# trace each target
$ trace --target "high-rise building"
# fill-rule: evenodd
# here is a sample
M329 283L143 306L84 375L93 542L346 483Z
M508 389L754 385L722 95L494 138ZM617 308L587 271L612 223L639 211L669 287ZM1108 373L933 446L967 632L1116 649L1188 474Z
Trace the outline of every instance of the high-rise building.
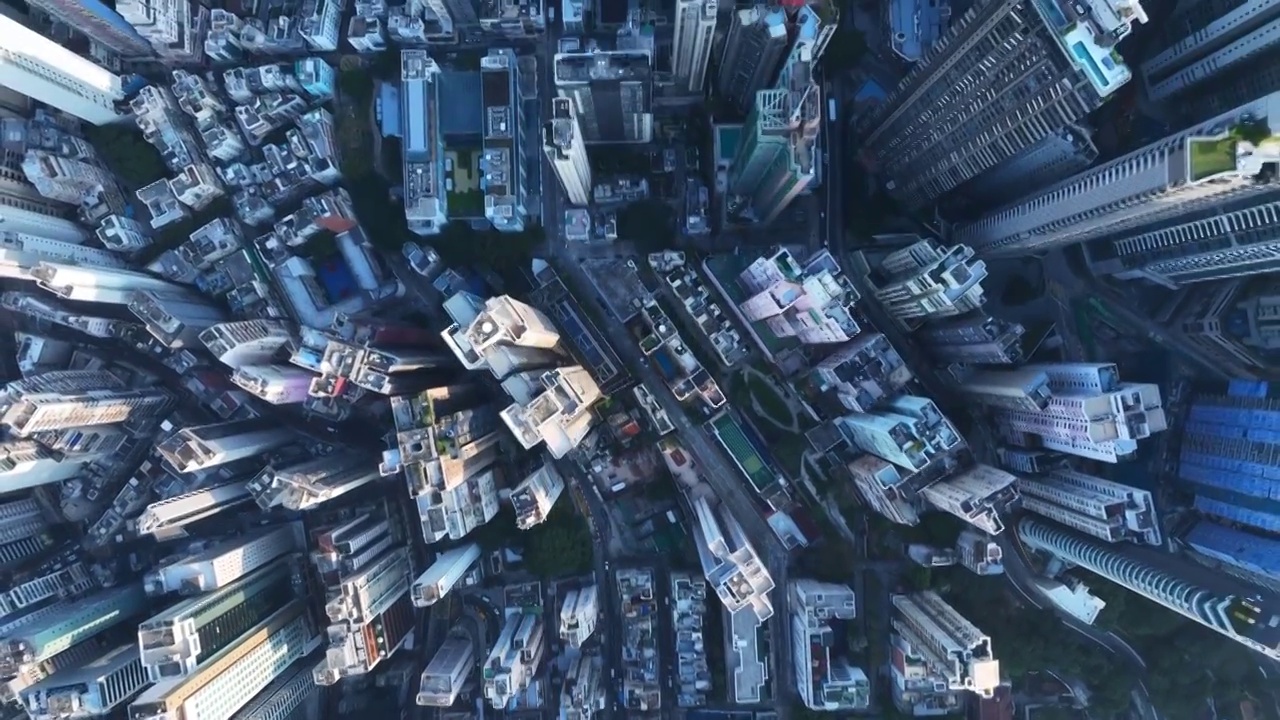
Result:
M64 263L42 261L31 270L31 274L41 288L61 298L68 300L125 305L129 304L134 292L141 290L153 290L161 292L186 292L178 285L140 271L116 268L78 266Z
M270 464L248 483L248 488L261 508L282 506L290 510L306 510L356 489L381 477L376 456L357 450L338 450L331 454L279 467Z
M1166 102L1199 88L1211 95L1220 90L1219 84L1231 85L1241 75L1265 66L1266 60L1273 56L1278 43L1270 30L1279 16L1271 3L1228 2L1178 5L1163 27L1156 52L1140 65L1148 97L1154 102ZM1195 105L1197 98L1187 98ZM1206 87L1211 81L1214 87Z
M1132 546L1109 545L1032 518L1024 518L1018 525L1019 538L1027 547L1048 553L1066 562L1089 570L1273 659L1280 659L1280 611L1273 598L1256 595L1245 597L1215 591L1195 584L1187 579L1162 554L1160 567L1145 560L1141 550Z
M1280 407L1270 383L1232 381L1224 392L1200 393L1192 401L1184 423L1177 476L1197 489L1194 508L1199 512L1263 534L1280 534L1280 514L1270 506L1274 484L1272 469L1280 456L1280 446L1266 430L1280 412Z
M144 585L148 595L160 595L176 591L183 595L194 595L219 589L284 555L297 551L304 544L300 524L282 524L268 527L218 542L204 550L165 563L144 577Z
M1109 542L1125 540L1159 546L1163 543L1159 518L1150 492L1069 469L1056 469L1043 476L1019 478L1017 485L1024 509L1049 518L1081 532Z
M507 427L524 448L530 449L543 442L554 459L562 458L585 438L595 421L591 406L602 397L600 390L586 369L575 365L541 372L525 373L529 385L542 388L542 392L535 397L515 396L516 402L499 413Z
M931 322L913 335L939 363L1008 364L1017 364L1023 357L1021 339L1025 331L1022 325L981 314L973 314L938 322Z
M313 651L310 656L305 656L295 661L234 715L230 720L305 720L324 716L324 695L312 678L312 672L318 653Z
M825 416L836 416L849 412L863 412L871 409L887 397L897 394L915 376L897 351L881 333L863 332L820 362L808 373L800 387L806 398Z
M1004 569L1002 564L1003 552L1001 546L990 537L974 529L964 529L957 538L955 548L957 557L960 565L979 575L989 575L1002 574Z
M953 476L934 483L922 489L920 494L931 506L951 514L992 535L1001 533L1004 527L999 515L1017 497L1016 476L1004 471L987 465L978 464Z
M570 664L565 676L560 699L560 713L563 720L591 720L596 714L604 709L606 698L603 676L602 661L598 655L579 654Z
M1023 255L1081 242L1090 242L1095 258L1115 254L1126 240L1144 238L1147 233L1234 201L1274 192L1272 185L1256 180L1270 172L1269 153L1257 151L1255 142L1271 135L1264 118L1277 116L1280 92L1241 106L1024 197L954 231L953 240L973 247L979 254L997 256ZM1143 247L1151 247L1151 240L1138 243Z
M555 366L561 357L555 350L560 341L560 334L542 311L505 295L484 300L468 293L457 293L445 301L445 308L455 323L441 334L446 343L456 354L464 367L473 370L486 367L501 381L516 371Z
M95 233L97 238L105 248L117 252L135 252L151 245L151 231L149 226L138 220L126 216L113 214L104 218Z
M93 42L104 46L124 59L139 59L152 57L154 51L150 43L127 21L108 6L96 0L35 0L29 5L44 12L71 28L82 33Z
M295 578L293 567L295 558L280 558L217 590L183 600L143 622L138 627L138 648L146 675L151 683L191 675L200 664L207 661L245 633L284 607L294 596L296 582L301 582L301 577Z
M184 427L156 445L156 451L179 472L188 473L221 465L268 452L282 446L297 437L292 431L264 418L253 418L205 425Z
M880 271L885 277L876 290L876 298L889 313L899 320L931 319L955 316L980 308L985 300L981 283L987 276L986 263L975 259L972 249L962 245L943 247L929 240L922 240L905 248L892 252L881 261Z
M565 486L564 480L556 466L549 462L545 462L542 466L535 470L511 491L510 499L516 511L516 522L519 529L526 530L545 521L548 515L563 491Z
M63 668L22 691L20 699L31 720L64 720L71 718L105 716L143 690L148 681L135 645L125 643L74 667Z
M870 119L864 145L887 178L889 193L907 206L925 205L965 182L1009 162L1093 112L1131 79L1131 73L1115 45L1128 34L1134 21L1145 23L1148 18L1137 0L1088 0L1079 11L1056 4L1037 5L1027 0L988 0L974 4L963 16L953 18L951 26ZM956 238L982 252L986 247L964 238Z
M449 593L479 559L481 555L480 546L474 543L470 543L440 553L429 568L414 581L411 590L412 603L417 607L429 607Z
M718 6L715 0L677 0L675 12L676 16L672 54L672 72L681 91L696 95L703 95L710 57L714 41L718 12Z
M184 292L160 292L153 290L139 290L131 293L127 305L129 310L158 341L172 349L195 346L200 332L225 319L225 313L214 305L197 296L190 295Z
M896 612L891 621L896 633L923 657L930 669L945 677L949 690L969 690L982 697L991 697L1001 681L998 661L994 657L989 638L931 590L909 595L895 595L890 598Z
M54 452L34 440L0 440L0 492L11 492L69 479L76 477L95 456L68 458L62 454Z
M518 62L513 49L492 49L481 61L481 89L484 119L480 165L485 217L499 232L520 232L524 230L526 219L526 150L524 140L525 124L523 110L523 96L520 90Z
M200 332L199 339L214 357L234 370L247 366L269 364L281 350L293 344L292 332L288 323L281 320L256 319L217 323Z
M516 696L525 691L534 678L546 649L545 629L541 614L517 614L508 616L500 634L482 666L484 696L496 710L505 710Z
M776 88L759 90L743 129L742 135L728 174L729 208L736 215L741 214L763 224L770 223L816 180L818 163L817 139L823 116L821 91L812 74L814 59L808 46L803 46L798 60L785 65Z
M1167 428L1167 423L1157 385L1151 384L1121 383L1114 363L1058 363L1026 366L1012 371L982 371L963 387L971 398L993 407L997 429L1007 441L1031 449L1042 448L1112 463L1136 451L1138 441Z
M580 206L590 205L592 190L592 174L583 134L573 100L566 97L552 98L551 119L544 125L543 148L552 168L564 189L570 203Z
M384 609L362 625L353 625L345 622L331 625L327 628L328 642L323 661L312 670L316 684L329 686L338 682L341 678L366 674L401 647L415 627L415 615L408 595L407 575L401 593Z
M839 434L859 449L893 463L908 471L919 471L935 459L958 447L963 440L949 419L940 412L931 400L911 395L900 395L892 398L880 408L866 413L852 413L832 421Z
M292 665L317 647L322 637L316 632L303 600L294 600L234 640L188 675L159 682L142 693L129 707L129 717L138 720L226 720Z
M757 93L771 84L788 45L787 17L784 9L756 6L737 10L730 15L730 24L721 59L717 81L718 94L728 99L745 113L757 99Z
M39 502L33 497L23 497L19 499L14 499L0 504L0 544L5 544L24 539L42 533L49 525L41 510Z
M17 435L27 437L39 432L66 430L108 424L143 421L160 418L174 406L174 397L164 389L155 387L125 389L116 377L105 371L55 371L9 383L0 394L0 422Z
M562 641L571 647L580 648L595 630L601 612L597 585L593 584L578 588L574 588L565 593L559 612L559 635Z
M459 631L450 633L424 669L416 698L416 705L431 707L449 707L457 699L474 667L476 659L476 649L471 637L464 632Z
M774 581L744 530L735 517L721 508L714 507L707 497L698 497L690 500L695 518L694 539L704 574L728 612L750 611L761 624L772 616L774 611L769 594L775 587Z
M92 267L121 268L126 266L125 261L114 253L104 250L82 246L77 243L51 239L18 232L0 231L0 277L20 279L35 279L30 271L42 261L64 262Z
M337 583L328 586L325 611L331 623L344 625L353 630L361 629L408 592L411 566L409 562L407 547L390 548L353 572L340 574Z
M232 481L195 490L149 504L136 519L139 534L150 534L158 538L164 538L186 535L183 526L227 510L234 509L250 502L253 498L244 481Z
M230 378L233 383L257 397L275 405L295 404L304 402L309 396L310 387L315 375L304 368L270 364L268 365L248 365L237 368Z
M0 671L6 677L13 677L21 665L41 662L81 642L113 627L123 624L145 610L145 595L139 585L131 584L125 586L103 590L84 598L68 598L40 608L5 625L0 650Z
M17 617L20 623L23 613L47 604L51 601L80 597L98 587L98 582L85 565L72 555L63 553L33 568L28 568L13 576L11 582L6 591L0 594L0 617Z
M791 614L790 625L796 687L802 701L807 708L818 711L837 711L864 710L870 706L871 682L863 670L851 665L846 658L831 654L836 634L831 621L848 621L856 617L856 603L853 591L846 586L806 579L791 581L789 585Z
M97 338L115 338L113 329L121 325L120 321L73 312L57 302L31 294L11 291L0 294L0 307L23 316L75 330Z
M151 45L166 64L171 65L199 63L204 60L204 35L207 30L209 21L209 9L203 5L189 0L171 0L161 3L150 0L120 0L116 5L116 9Z
M5 16L0 16L0 74L0 84L95 125L103 125L118 121L122 116L117 107L125 98L121 77L59 45L54 41Z
M1190 549L1189 556L1203 563L1220 569L1245 581L1250 584L1276 591L1280 591L1280 541L1243 528L1233 528L1208 520L1200 520L1181 540Z
M445 179L445 152L443 136L439 128L440 94L440 67L422 50L407 50L401 54L401 124L403 129L404 195L406 219L411 232L424 236L437 235L449 220Z
M852 311L860 296L831 253L821 249L801 265L786 248L777 248L756 260L738 276L738 282L750 296L738 306L740 311L749 321L763 320L770 332L781 338L793 337L805 344L821 344L843 342L853 338L862 330Z
M650 50L622 50L608 51L596 50L587 52L557 53L553 59L554 82L559 95L573 100L585 143L648 143L653 138L652 85L652 55Z

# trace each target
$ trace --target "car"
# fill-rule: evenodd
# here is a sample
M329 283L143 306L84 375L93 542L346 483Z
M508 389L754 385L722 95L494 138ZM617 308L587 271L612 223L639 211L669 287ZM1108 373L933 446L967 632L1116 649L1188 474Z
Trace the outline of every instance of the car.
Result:
M437 258L434 251L424 250L418 243L410 241L405 243L402 247L402 254L412 269L421 276L428 276Z

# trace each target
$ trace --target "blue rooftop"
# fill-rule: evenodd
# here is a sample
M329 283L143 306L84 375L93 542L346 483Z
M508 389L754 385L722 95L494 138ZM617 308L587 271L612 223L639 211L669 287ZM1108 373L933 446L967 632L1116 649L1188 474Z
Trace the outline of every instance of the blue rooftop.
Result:
M1280 579L1280 539L1269 538L1201 520L1184 539L1187 543L1199 550L1218 559L1273 578Z

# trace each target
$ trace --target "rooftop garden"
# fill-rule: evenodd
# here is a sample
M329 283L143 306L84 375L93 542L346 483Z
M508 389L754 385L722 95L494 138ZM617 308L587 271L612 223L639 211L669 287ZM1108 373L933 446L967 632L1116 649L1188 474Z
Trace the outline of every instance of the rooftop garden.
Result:
M1231 136L1219 139L1192 139L1189 143L1189 158L1191 178L1194 181L1202 180L1215 175L1236 169L1237 163L1236 159L1237 139Z

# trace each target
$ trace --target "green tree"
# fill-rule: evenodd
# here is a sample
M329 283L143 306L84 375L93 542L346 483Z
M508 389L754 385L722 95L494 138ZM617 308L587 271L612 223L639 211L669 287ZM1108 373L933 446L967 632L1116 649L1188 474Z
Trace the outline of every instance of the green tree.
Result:
M583 574L591 571L594 543L590 531L584 519L577 514L571 503L561 502L555 506L545 522L530 529L525 544L525 566L532 573L542 578L551 578Z
M855 29L844 29L837 32L828 45L821 59L822 66L830 74L834 74L852 70L857 67L867 50L867 41L861 32Z
M85 126L85 137L96 148L106 164L122 181L128 189L135 190L167 176L169 172L158 150L144 139L135 124L126 123L117 125Z

